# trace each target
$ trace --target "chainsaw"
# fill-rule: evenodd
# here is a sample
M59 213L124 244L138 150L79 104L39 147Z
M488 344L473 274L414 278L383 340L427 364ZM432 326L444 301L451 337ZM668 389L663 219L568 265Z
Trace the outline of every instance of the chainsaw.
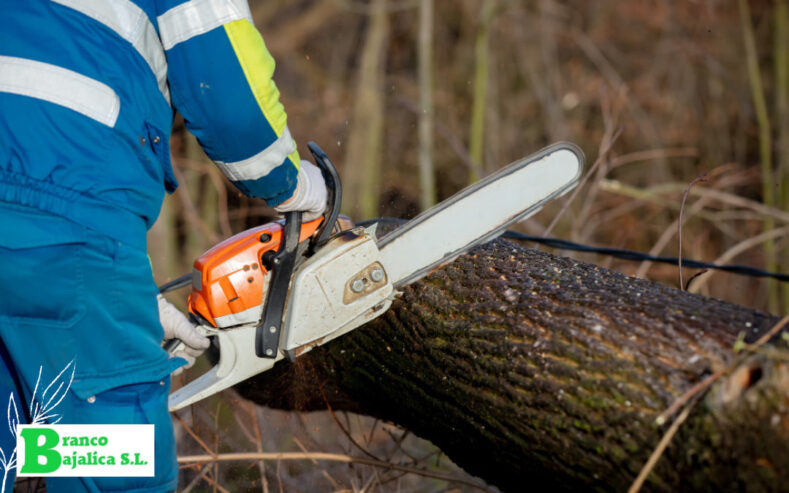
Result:
M214 367L169 395L169 411L181 409L267 370L284 358L293 359L384 314L401 289L470 249L497 237L511 224L533 215L547 202L573 189L581 177L584 159L582 151L571 143L558 143L511 164L459 192L379 238L375 226L357 227L339 214L342 196L340 179L328 156L312 141L308 146L323 174L329 193L325 216L303 223L300 212L287 212L284 219L246 230L214 246L194 262L188 306L190 317L202 333L210 337L219 357ZM180 341L172 341L165 348L173 353Z

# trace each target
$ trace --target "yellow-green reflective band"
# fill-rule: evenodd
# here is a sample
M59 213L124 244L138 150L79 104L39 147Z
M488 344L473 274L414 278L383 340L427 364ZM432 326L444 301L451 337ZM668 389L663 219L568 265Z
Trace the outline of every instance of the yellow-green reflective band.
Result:
M273 143L265 149L257 154L244 160L230 163L216 162L221 171L232 181L252 180L256 180L268 174L275 168L283 163L295 150L296 146L287 127L286 127L281 136Z
M156 78L159 89L166 101L170 104L170 96L167 81L167 63L161 43L154 27L143 10L129 0L51 0L54 2L75 10L106 26L132 45L143 58Z
M157 18L159 33L164 49L168 50L180 43L210 31L232 21L243 19L252 19L246 1L240 0L190 0L169 10Z
M226 32L256 101L265 118L278 137L282 136L287 124L287 117L284 109L279 100L279 92L273 80L275 65L274 59L269 53L259 32L251 23L244 19L225 24L224 28ZM288 156L294 166L298 169L300 160L295 147Z
M109 127L114 127L120 110L120 100L112 88L98 81L67 69L50 64L22 58L4 56L0 56L0 91L35 98L65 107L84 115Z
M254 26L245 20L241 20L229 23L224 26L232 46L256 101L265 117L278 136L282 134L286 125L286 115L283 107L279 102L279 92L273 81L273 76L275 68L275 61L268 51L260 34Z

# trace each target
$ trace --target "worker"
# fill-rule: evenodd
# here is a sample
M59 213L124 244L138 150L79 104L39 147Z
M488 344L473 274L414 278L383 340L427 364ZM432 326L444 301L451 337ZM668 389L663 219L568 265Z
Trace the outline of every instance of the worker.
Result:
M169 139L175 110L179 112L208 155L234 185L246 195L263 199L281 213L299 209L314 218L323 213L327 190L319 168L300 159L272 78L275 64L253 24L246 0L0 0L0 189L0 409L17 409L21 420L66 424L155 424L155 477L47 478L48 492L109 491L175 491L177 476L174 436L167 405L169 374L187 362L182 357L171 358L162 348L162 338L179 337L190 347L183 356L191 360L209 344L177 309L158 296L146 250L146 232L157 218L164 194L178 187L170 163ZM12 430L0 431L6 493L15 479L9 463L16 443Z

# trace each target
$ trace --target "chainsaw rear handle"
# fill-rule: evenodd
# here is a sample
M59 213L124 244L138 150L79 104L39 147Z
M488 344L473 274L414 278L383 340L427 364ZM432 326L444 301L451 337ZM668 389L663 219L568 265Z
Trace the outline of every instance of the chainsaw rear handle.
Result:
M308 147L314 158L317 166L321 169L328 193L326 210L324 214L324 220L310 245L309 255L312 255L316 249L324 245L328 240L339 215L342 202L342 187L338 173L334 165L324 151L314 142L309 141Z

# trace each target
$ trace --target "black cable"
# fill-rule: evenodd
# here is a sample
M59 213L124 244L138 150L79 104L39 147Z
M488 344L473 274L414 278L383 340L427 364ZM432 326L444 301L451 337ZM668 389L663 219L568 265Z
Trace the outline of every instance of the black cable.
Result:
M158 287L160 293L165 293L169 291L181 288L191 284L192 280L191 274L186 274L166 283L163 284Z
M605 247L596 247L572 242L555 238L545 238L507 230L502 236L504 238L534 242L558 249L600 254L631 261L649 261L677 265L680 260L676 257L661 257L635 251ZM789 274L775 273L744 265L719 265L692 259L682 258L683 267L726 271L732 273L754 277L763 277L776 279L783 282L789 282ZM401 219L385 217L386 218L373 219L356 223L357 226L367 226L377 223L401 224L407 221Z
M554 238L545 238L508 231L501 236L505 238L534 242L544 244L553 248L602 254L626 260L637 261L650 261L677 265L680 260L676 257L660 257L640 252L606 247L594 247ZM690 259L682 258L682 267L688 267L704 269L719 270L754 277L769 277L785 282L789 282L789 275L771 272L748 266L740 265L721 265Z
M558 249L600 254L631 261L649 261L677 265L680 260L676 257L661 257L635 251L605 247L596 247L577 243L555 238L547 238L525 234L507 230L502 236L503 238L534 242ZM783 282L789 282L789 274L775 273L744 265L719 265L692 259L682 258L682 267L717 270L753 277L773 278ZM164 293L187 286L191 283L191 274L187 274L159 286L159 292ZM387 217L361 221L354 225L364 227L379 223L402 224L408 221L402 219Z

